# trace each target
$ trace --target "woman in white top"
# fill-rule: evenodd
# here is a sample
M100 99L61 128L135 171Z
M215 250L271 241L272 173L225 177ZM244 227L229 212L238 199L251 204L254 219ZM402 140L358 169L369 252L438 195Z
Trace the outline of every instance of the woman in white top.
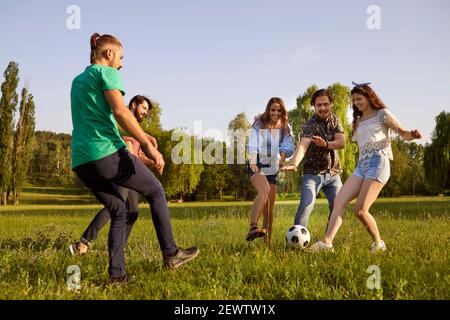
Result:
M332 243L342 223L346 207L353 199L357 199L355 206L355 212L357 216L367 229L373 240L371 247L372 252L386 250L385 242L381 239L375 219L369 212L371 206L377 198L381 190L388 180L390 175L390 164L389 160L393 160L391 146L391 129L406 140L421 139L421 134L418 130L406 131L368 84L371 83L360 84L352 83L355 85L351 92L353 104L353 125L352 140L357 142L359 149L359 158L357 166L354 172L347 180L336 197L328 228L325 237L311 246L312 251L326 250L333 251Z

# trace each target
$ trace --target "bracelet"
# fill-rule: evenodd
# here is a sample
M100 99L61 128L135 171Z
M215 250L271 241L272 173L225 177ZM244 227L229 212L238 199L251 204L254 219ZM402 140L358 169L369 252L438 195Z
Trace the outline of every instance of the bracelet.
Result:
M329 145L328 141L326 141L326 145L325 148L328 149Z

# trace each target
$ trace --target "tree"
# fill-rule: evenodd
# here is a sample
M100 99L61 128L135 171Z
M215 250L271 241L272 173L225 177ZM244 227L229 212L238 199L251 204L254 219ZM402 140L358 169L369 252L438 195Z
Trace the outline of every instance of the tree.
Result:
M406 179L407 185L407 193L415 195L422 194L426 194L425 174L424 161L424 156L425 148L423 145L412 142L408 144L409 166L409 172Z
M433 192L448 193L450 188L450 113L443 111L435 118L436 125L432 135L432 142L425 147L424 157L425 175L426 180Z
M162 130L161 124L160 122L161 108L158 102L153 100L151 100L153 106L149 113L148 117L142 121L141 126L144 131L151 135L155 137L159 136Z
M71 169L71 135L62 133L57 133L45 131L37 131L35 134L35 140L32 159L28 171L28 181L34 185L45 186L80 186L84 188L84 184L80 183L78 179Z
M400 159L395 158L392 162L392 166L399 166L398 162L406 159L406 166L402 176L398 182L401 195L402 194L407 195L425 194L426 192L425 186L423 156L424 158L424 147L414 142L408 142L397 136L397 137L392 140L392 143L401 155Z
M335 83L327 88L332 93L333 99L333 107L332 111L337 115L343 127L346 140L346 144L344 149L339 150L339 156L343 172L342 173L342 179L345 181L352 173L356 166L357 158L357 151L358 149L356 144L352 142L351 135L352 127L347 117L347 113L351 106L350 89L347 87L339 83Z
M19 199L22 187L25 181L33 151L33 146L35 123L35 107L32 95L28 93L27 87L23 87L19 113L20 114L14 137L14 150L12 156L12 163L13 167L12 180L13 204L19 204Z
M235 199L241 197L245 200L251 198L253 189L247 174L247 166L245 162L248 158L247 146L248 142L248 132L252 125L248 121L245 113L239 113L228 125L230 144L227 150L227 162L231 175L232 183L231 188L234 194Z
M19 73L18 64L12 61L8 66L4 73L5 80L1 86L2 96L0 100L0 192L1 196L0 203L3 205L7 203L7 192L11 182L11 168L14 120L14 115L18 101L18 96L16 92L19 80L18 73Z
M223 156L226 152L226 144L220 141L216 141L211 138L203 138L204 158L206 157L205 151L209 148L214 148L214 151L220 150L221 154L219 155L207 155L215 158L213 160L220 160L215 163L208 164L205 160L204 169L201 175L199 183L196 189L196 193L203 195L203 199L206 200L211 197L217 197L222 201L224 191L230 188L232 178L230 170L227 164L223 160Z
M194 158L194 148L197 138L187 135L183 135L181 141L172 141L172 135L174 130L162 131L159 137L159 148L164 158L165 164L164 172L161 177L161 181L164 187L165 193L169 196L178 196L179 201L183 201L186 194L193 192L199 183L201 174L203 172L204 168L202 163L195 163ZM183 142L186 148L180 148L181 153L174 155L186 161L179 162L174 162L172 155L173 150L177 145L182 146Z
M296 108L288 112L289 122L292 128L293 134L297 141L300 141L299 136L305 124L308 120L314 113L314 109L311 105L311 97L318 89L317 85L312 85L306 89L306 90L303 94L298 96L296 102Z
M408 172L408 167L409 161L408 157L407 150L402 143L404 141L397 137L392 140L391 147L393 152L393 156L394 160L390 164L390 171L391 173L388 182L381 192L381 196L390 196L392 197L399 196L404 188L405 182L405 178Z

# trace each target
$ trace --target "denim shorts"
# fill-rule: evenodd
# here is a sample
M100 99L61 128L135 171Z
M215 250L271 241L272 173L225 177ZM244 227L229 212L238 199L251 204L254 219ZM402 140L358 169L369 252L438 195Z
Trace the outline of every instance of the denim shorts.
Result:
M277 185L277 178L278 174L273 174L275 175L265 175L266 178L269 184ZM253 172L249 164L247 164L247 172L249 176L250 177L256 173L254 172ZM261 169L261 167L258 163L258 168Z
M369 178L375 179L384 185L386 184L390 176L390 163L389 159L387 155L379 154L374 154L374 155L366 158L359 161L353 173L353 175L362 179Z

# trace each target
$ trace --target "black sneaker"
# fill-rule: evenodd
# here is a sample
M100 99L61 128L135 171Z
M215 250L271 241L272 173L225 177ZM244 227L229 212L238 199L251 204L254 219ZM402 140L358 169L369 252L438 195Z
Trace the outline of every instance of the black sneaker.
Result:
M183 264L188 262L196 258L199 253L199 249L195 247L185 249L179 248L176 254L172 256L165 256L164 259L164 264L169 268L176 268L182 265Z
M109 284L120 284L127 285L131 283L131 282L127 275L125 273L125 275L118 277L110 277L109 280Z

